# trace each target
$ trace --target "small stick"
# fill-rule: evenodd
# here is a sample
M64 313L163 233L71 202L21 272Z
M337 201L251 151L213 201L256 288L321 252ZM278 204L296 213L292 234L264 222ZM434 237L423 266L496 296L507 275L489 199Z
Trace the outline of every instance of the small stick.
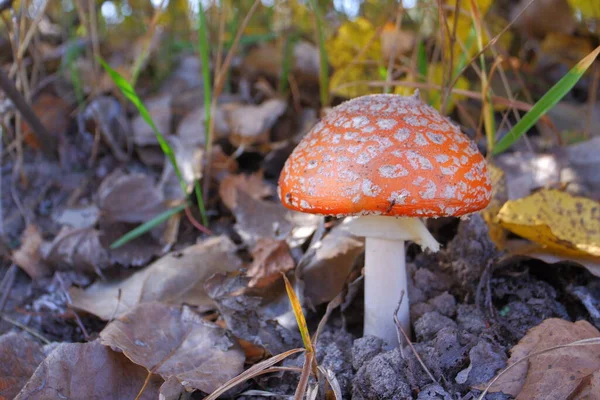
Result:
M13 103L25 120L35 133L42 146L42 150L48 159L52 160L56 160L55 148L56 150L55 141L43 125L29 105L27 103L24 98L7 75L0 68L0 89L2 89Z
M398 304L393 316L396 326L398 330L398 335L399 343L402 343L400 333L403 335L407 343L413 352L416 358L420 364L431 380L435 383L439 385L439 383L433 376L422 360L420 356L414 347L410 339L404 330L397 316L405 294L404 290L402 290Z

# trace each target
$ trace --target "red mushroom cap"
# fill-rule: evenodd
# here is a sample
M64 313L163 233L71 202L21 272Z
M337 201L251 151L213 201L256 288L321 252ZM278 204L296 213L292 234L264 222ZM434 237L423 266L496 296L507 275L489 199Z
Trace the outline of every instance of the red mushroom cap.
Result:
M460 216L485 208L490 200L492 187L485 160L473 142L454 124L419 99L418 93L411 97L379 94L359 97L343 103L331 110L302 140L287 160L279 180L279 196L287 208L309 213L340 216L363 215L415 216L420 217Z

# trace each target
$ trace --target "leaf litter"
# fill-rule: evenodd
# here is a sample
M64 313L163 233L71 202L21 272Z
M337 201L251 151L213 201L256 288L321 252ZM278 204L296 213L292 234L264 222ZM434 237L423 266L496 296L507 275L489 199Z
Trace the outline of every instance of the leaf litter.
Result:
M485 382L509 365L527 344L530 354L568 339L597 337L600 320L600 263L595 248L598 192L597 84L593 68L549 114L550 123L539 124L511 150L488 160L493 166L494 198L489 209L464 221L436 221L436 238L447 245L439 255L422 254L416 246L408 245L409 290L414 321L415 345L386 353L373 337L362 338L362 240L347 233L343 221L285 210L276 195L277 176L292 149L330 104L319 104L320 51L329 52L332 106L354 95L381 92L377 85L393 79L384 92L411 93L418 86L435 107L443 107L486 152L477 120L481 118L481 103L475 96L479 83L463 58L477 54L470 8L477 5L491 36L499 32L528 2L507 6L505 16L489 0L474 0L457 15L447 7L446 23L459 40L439 44L427 14L416 8L402 10L395 25L390 19L394 12L365 3L356 19L328 10L325 50L312 43L312 10L301 3L276 5L272 14L283 18L273 25L252 17L239 45L231 46L229 13L223 13L229 70L222 76L218 56L205 66L176 31L165 34L163 23L171 23L178 9L174 4L145 20L148 35L126 39L126 31L88 40L61 42L70 35L43 15L42 36L30 43L17 72L0 34L1 67L16 77L32 107L54 139L59 163L39 158L40 142L27 122L17 125L13 105L2 97L0 130L5 141L1 187L4 220L0 227L7 272L0 285L0 350L5 357L23 362L3 364L1 397L56 398L83 388L86 397L184 399L194 390L220 393L235 386L231 394L288 397L305 390L308 398L387 398L396 395L421 399L477 398ZM501 48L504 57L490 73L499 136L512 122L512 100L530 104L594 47L594 10L582 1L538 1L484 53L486 58ZM509 371L521 371L518 391L510 386L501 390L521 398L563 398L568 390L572 399L597 398L599 383L594 347L563 347L546 359L533 356ZM107 75L100 76L89 56L100 50L124 77L133 78L154 123L167 140L185 180L186 193L148 123L138 115ZM319 325L314 345L318 375L302 365L301 340L281 273L289 279L311 332ZM206 107L202 96L203 76L227 77L215 93L211 153L206 142ZM131 230L173 208L191 204L141 236L114 250L110 245ZM197 180L205 191L211 234L198 230L193 184ZM506 46L525 49L513 40L516 32L528 41L527 59ZM448 69L446 54L437 60L438 49L454 50L454 65ZM23 331L61 341L43 346ZM177 25L186 31L188 18L176 17ZM76 35L88 35L91 31L79 24ZM34 47L44 58L29 58ZM458 63L469 72L457 77ZM444 93L451 80L456 93ZM47 7L49 16L64 11ZM211 34L218 29L210 17Z

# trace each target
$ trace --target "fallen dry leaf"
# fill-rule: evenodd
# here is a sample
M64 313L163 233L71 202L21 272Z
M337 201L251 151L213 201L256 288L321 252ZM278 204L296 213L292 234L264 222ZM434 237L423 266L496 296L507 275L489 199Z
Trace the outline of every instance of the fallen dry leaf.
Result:
M247 276L252 278L249 283L249 287L264 288L270 285L275 281L281 278L280 272L286 272L294 268L295 263L290 253L289 247L285 241L268 238L260 238L254 247L251 251L253 262L246 272Z
M567 256L600 256L600 206L597 202L584 198L575 196L556 190L541 190L526 198L506 202L500 211L498 217L503 227L520 236L526 238L544 246L549 250Z
M123 354L115 352L102 345L97 340L89 343L60 343L38 367L29 381L14 400L76 399L101 399L132 400L137 396L148 374L144 369L130 362ZM156 376L151 378L140 398L146 400L155 400L158 396L158 390L163 380Z
M206 282L206 291L217 307L229 330L237 337L264 348L272 354L278 354L300 345L300 337L298 329L288 329L284 327L275 320L276 317L290 310L289 300L282 284L280 288L269 288L268 292L258 290L264 297L259 296L258 293L248 294L248 285L250 278L238 273L216 274Z
M97 206L93 204L78 206L68 207L56 210L52 215L52 220L61 225L65 225L74 228L89 228L94 226L98 221L100 215L100 211Z
M263 175L263 171L258 171L250 175L242 174L234 175L232 174L225 177L221 182L219 188L219 194L223 203L231 210L237 207L237 191L241 190L255 199L260 199L272 195L274 191L272 186L268 185L264 179Z
M241 266L241 262L235 254L236 247L231 240L224 236L217 236L188 247L181 251L173 252L164 256L147 267L124 280L112 281L98 281L86 289L71 288L70 293L73 307L89 312L105 320L122 315L130 310L140 303L154 301L160 301L170 304L188 304L197 306L201 309L208 309L212 308L212 302L205 292L204 285L205 281L212 275L216 273L238 270Z
M535 399L560 400L571 398L570 395L589 385L589 380L594 373L600 369L600 345L586 345L561 348L533 356L526 361L519 363L500 376L488 391L493 392L501 392L514 396L519 400ZM578 340L600 337L600 332L588 322L583 320L574 323L556 318L546 320L539 325L531 329L527 333L511 351L511 355L507 365L511 365L526 356L556 346L568 344ZM593 398L600 396L600 392L595 392ZM484 389L488 385L480 385L479 389Z
M315 246L314 252L309 253L301 272L304 283L304 295L315 306L328 302L341 292L344 284L357 259L364 250L364 240L352 236L342 223L331 229Z
M61 98L53 94L44 92L38 95L32 102L31 107L43 125L54 140L58 141L67 131L69 123L69 115L71 108L68 103ZM36 135L28 124L23 121L22 123L23 137L26 143L30 146L37 149L41 148L41 144Z
M510 20L515 20L515 17L520 14L520 17L515 22L514 26L524 34L531 37L540 39L550 32L559 32L569 34L576 28L576 22L567 0L540 0L532 2L526 0L522 0L512 8Z
M415 36L413 32L406 30L398 30L392 22L387 22L384 27L381 33L381 48L383 57L386 61L393 57L394 59L398 59L403 55L413 49L415 41Z
M0 336L0 359L3 361L0 364L0 399L13 399L21 390L33 374L40 363L44 360L45 356L41 345L28 334L23 333L10 332Z
M186 115L180 123L177 129L177 135L184 144L191 146L204 146L206 133L205 128L206 124L205 117L205 110L204 105L200 107L196 108ZM229 126L226 120L226 114L221 107L217 106L211 114L214 125L214 131L213 140L225 137L229 134Z
M44 261L51 265L58 270L64 270L70 268L83 272L95 273L101 276L102 270L110 266L110 262L108 253L101 243L100 238L101 232L93 228L75 229L67 227L63 227L51 243L43 243L41 250Z
M267 237L279 240L286 240L291 248L301 245L315 230L321 217L316 215L292 211L287 209L279 202L271 202L255 199L244 191L237 191L237 207L232 211L236 219L235 230L250 247L254 246L259 239Z
M165 379L175 377L187 390L198 389L209 394L223 384L243 371L245 358L241 347L227 336L226 331L211 323L205 321L197 314L189 308L172 307L156 302L152 302L139 305L120 318L108 324L100 334L102 344L119 349L136 364L144 366L147 370L160 375Z
M126 267L139 267L147 265L154 257L163 255L169 250L169 243L162 240L163 236L169 231L167 227L175 218L179 218L179 214L166 221L168 222L154 228L149 233L133 239L121 246L115 249L110 249L110 245L133 229L136 225L123 223L106 223L101 221L100 226L101 234L100 241L103 247L108 250L109 259L112 264L117 264Z
M12 257L13 262L26 272L32 279L35 279L47 276L51 273L49 266L43 261L40 249L43 242L43 239L39 230L34 224L28 224L23 232L21 236L21 245L17 250L13 252Z
M114 221L132 223L142 223L150 220L165 210L164 197L161 191L154 183L152 177L141 173L127 174L120 170L117 170L105 178L98 189L98 199L97 203L102 215L102 219L107 222L112 222Z
M166 380L160 388L159 400L190 400L192 393L185 390L184 386L176 379L176 377L172 376Z
M87 127L93 134L97 129L101 134L104 141L110 148L117 159L122 162L128 161L131 152L132 142L130 133L131 127L127 118L126 119L125 111L121 104L115 97L109 96L98 96L92 100L81 115L83 121L96 125Z
M143 101L151 117L159 132L166 136L171 135L171 125L172 115L171 104L172 98L170 94L165 93L143 100ZM141 115L137 115L131 122L133 133L134 143L138 146L158 145L158 141L152 127L146 123Z
M285 111L287 107L287 101L280 99L274 98L265 101L259 105L241 105L229 104L227 107L227 116L231 130L230 141L236 146L256 144L267 139L266 135L273 126L277 120Z

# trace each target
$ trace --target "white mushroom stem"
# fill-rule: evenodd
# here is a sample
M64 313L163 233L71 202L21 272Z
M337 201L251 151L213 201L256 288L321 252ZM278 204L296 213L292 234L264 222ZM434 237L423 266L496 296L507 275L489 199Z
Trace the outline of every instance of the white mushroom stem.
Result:
M387 348L391 349L398 345L398 336L393 316L402 292L404 292L403 300L398 313L398 319L406 333L410 335L410 318L404 241L413 240L424 248L428 248L434 251L439 251L439 245L419 218L400 218L381 216L363 216L355 219L350 222L348 227L354 235L366 237L365 260L365 280L364 335L372 335L382 338L387 344Z

